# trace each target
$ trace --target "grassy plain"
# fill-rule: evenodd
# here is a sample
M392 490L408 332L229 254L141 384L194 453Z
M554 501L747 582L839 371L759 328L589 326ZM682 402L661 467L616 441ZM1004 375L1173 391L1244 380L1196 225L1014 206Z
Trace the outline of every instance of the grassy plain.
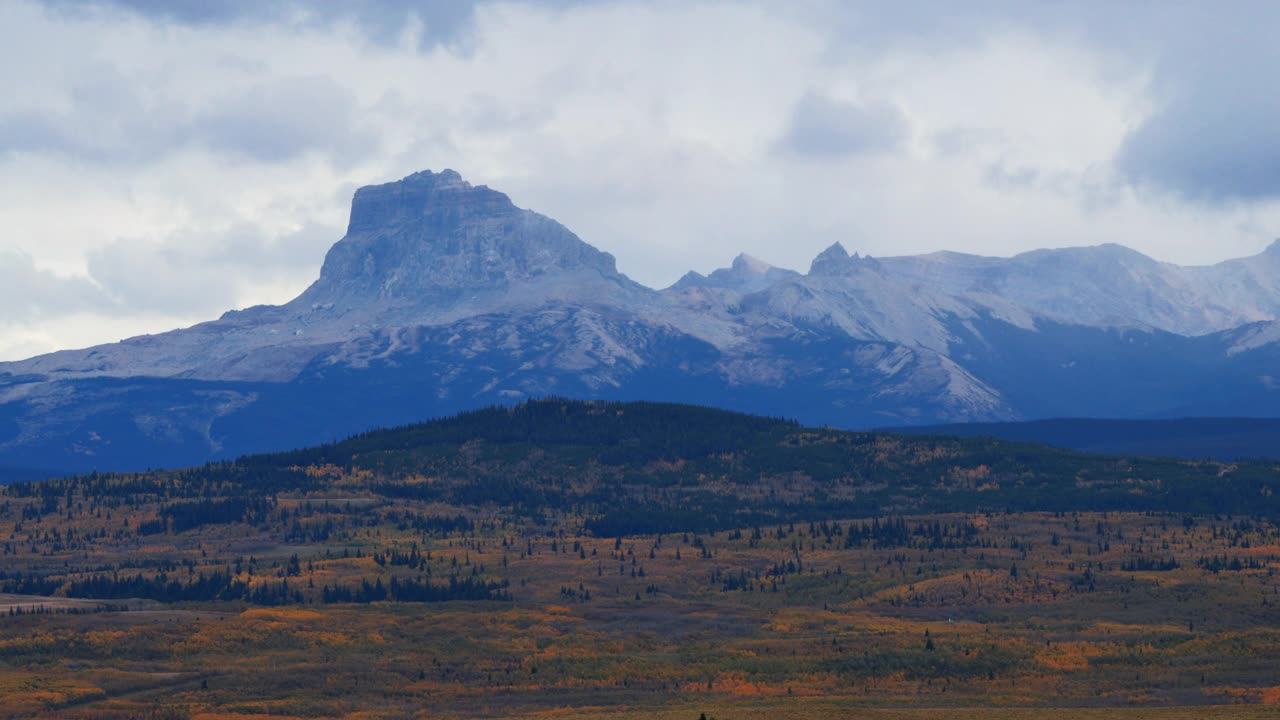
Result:
M0 626L0 714L11 717L512 717L516 716L667 717L963 717L964 708L981 707L980 717L1178 717L1171 707L1194 706L1184 717L1264 717L1280 711L1280 581L1275 576L1280 529L1258 521L1107 513L926 516L900 519L906 539L848 538L868 521L773 526L707 534L596 538L480 519L473 530L432 534L401 527L405 502L360 503L308 519L344 528L322 544L281 544L270 530L238 523L76 550L12 542L4 567L53 568L115 561L148 574L170 566L189 576L230 568L247 585L290 583L304 600L264 607L241 601L138 602L8 598ZM460 574L507 583L510 601L322 603L323 588L428 575ZM39 537L62 526L92 532L87 518L44 519ZM391 553L422 558L417 568L380 562ZM435 507L445 516L463 509Z
M1280 718L1280 527L1269 513L1133 510L1153 504L1271 508L1278 472L1269 466L1098 459L1023 446L843 434L661 407L639 425L616 406L550 406L523 431L519 409L463 418L462 425L400 431L296 455L186 471L90 477L3 489L0 500L0 717L143 718L579 718L939 718ZM1069 506L1046 511L975 510L983 502ZM873 518L835 514L858 507L877 508ZM910 511L949 503L970 512ZM1073 509L1084 502L1126 510Z

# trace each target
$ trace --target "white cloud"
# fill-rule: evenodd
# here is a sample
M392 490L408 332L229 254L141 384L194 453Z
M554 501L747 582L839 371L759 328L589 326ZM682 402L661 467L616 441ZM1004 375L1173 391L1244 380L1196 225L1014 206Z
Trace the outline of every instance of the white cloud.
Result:
M0 251L0 307L5 308L6 314L0 318L0 325L17 323L21 319L42 319L111 305L107 296L93 283L83 278L62 276L47 270L37 268L30 256L12 251Z
M236 4L220 14L135 0L114 0L101 12L88 0L59 0L54 11L28 1L0 4L0 215L5 219L0 257L21 257L24 276L60 289L38 305L11 303L0 317L0 359L196 322L233 307L286 300L316 275L325 248L339 238L353 189L420 170L450 167L564 223L588 241L618 256L620 269L653 286L669 284L690 268L708 272L742 251L800 270L832 240L873 255L946 250L1007 254L1035 247L1120 242L1166 260L1201 263L1256 252L1280 232L1280 213L1267 175L1244 185L1245 202L1204 203L1166 186L1202 182L1193 156L1179 166L1156 140L1185 136L1179 94L1165 91L1178 76L1168 50L1187 47L1185 27L1160 25L1139 36L1106 29L1109 6L1086 4L1055 12L990 1L961 16L839 3L495 3L424 17L393 0L350 13L309 11L301 3ZM1158 160L1117 168L1116 158L1150 146ZM1226 102L1248 93L1239 82L1218 95ZM1121 22L1148 22L1140 12L1121 10ZM1231 123L1226 111L1209 119L1215 127ZM83 292L106 298L86 309ZM1192 25L1198 14L1172 14Z
M337 227L310 225L278 237L268 237L255 225L242 224L214 231L185 232L159 240L119 239L90 252L88 260L89 275L104 292L129 314L159 314L198 318L216 316L228 308L254 304L262 295L277 303L289 299L309 284L329 245L341 233Z

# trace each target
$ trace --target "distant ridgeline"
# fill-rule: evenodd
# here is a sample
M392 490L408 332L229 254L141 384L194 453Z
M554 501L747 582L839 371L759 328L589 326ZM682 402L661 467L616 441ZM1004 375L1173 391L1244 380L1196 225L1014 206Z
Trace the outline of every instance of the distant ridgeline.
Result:
M55 470L0 466L0 485L11 483L32 481L61 476L69 473L60 472Z
M1280 465L1262 461L1233 463L1098 455L980 437L916 436L806 428L789 421L675 404L591 402L550 399L465 413L446 419L363 434L338 443L290 452L255 456L183 470L91 475L10 486L3 491L10 497L42 496L52 512L68 497L160 504L156 530L178 532L208 524L277 522L271 501L278 496L323 497L332 492L483 508L518 517L558 517L600 536L739 528L783 522L967 511L1151 511L1280 517Z
M1280 459L1280 418L1192 418L1161 420L1071 418L999 423L968 423L914 427L891 428L890 431L916 435L953 435L967 437L990 437L1014 441L1039 443L1093 453L1146 455L1227 461L1264 458Z

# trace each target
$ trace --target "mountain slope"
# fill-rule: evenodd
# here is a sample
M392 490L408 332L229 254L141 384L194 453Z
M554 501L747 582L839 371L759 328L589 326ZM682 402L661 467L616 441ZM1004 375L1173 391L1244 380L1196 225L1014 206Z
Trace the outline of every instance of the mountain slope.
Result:
M317 281L289 304L248 308L187 329L0 365L0 464L87 470L179 465L330 440L363 430L541 395L687 401L847 427L1009 420L1061 416L1280 415L1276 319L1280 304L1280 248L1209 268L1177 268L1116 246L1040 251L1003 259L943 253L915 258L870 258L848 253L838 242L814 260L808 274L779 269L745 255L707 276L691 274L664 291L645 288L618 272L613 257L590 246L554 220L516 206L506 195L442 170L356 191L347 234L329 251Z

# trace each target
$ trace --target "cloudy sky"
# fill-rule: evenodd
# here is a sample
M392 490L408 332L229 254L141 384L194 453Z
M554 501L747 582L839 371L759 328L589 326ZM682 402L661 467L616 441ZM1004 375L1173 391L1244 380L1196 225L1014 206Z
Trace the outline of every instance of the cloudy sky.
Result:
M886 255L948 250L1005 255L1033 248L1120 242L1167 261L1196 265L1257 253L1280 234L1280 99L1273 86L1280 64L1280 2L1071 2L734 2L371 0L360 3L233 0L0 0L0 360L188 325L240 306L286 301L313 280L327 247L341 237L354 188L448 166L566 224L587 241L617 255L621 270L652 287L669 285L688 269L711 271L742 251L797 270L836 239L863 254Z

